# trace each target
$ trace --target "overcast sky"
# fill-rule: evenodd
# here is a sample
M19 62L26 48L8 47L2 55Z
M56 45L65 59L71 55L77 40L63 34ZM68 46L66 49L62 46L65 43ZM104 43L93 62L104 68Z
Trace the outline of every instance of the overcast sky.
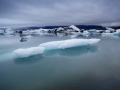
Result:
M0 0L0 27L17 27L36 26L40 26L59 25L69 25L73 24L78 25L103 25L105 26L120 25L120 0Z

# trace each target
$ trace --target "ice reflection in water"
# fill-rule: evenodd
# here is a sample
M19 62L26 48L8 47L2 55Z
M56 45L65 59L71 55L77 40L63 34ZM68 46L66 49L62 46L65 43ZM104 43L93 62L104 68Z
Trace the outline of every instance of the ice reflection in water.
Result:
M42 60L44 60L44 57L41 55L36 55L32 56L23 58L18 58L13 60L15 64L24 65L29 65L34 64L41 61Z
M78 56L89 53L96 53L98 51L98 47L97 46L93 46L87 45L86 46L82 46L70 48L64 49L52 50L46 51L42 54L45 56L51 56L49 57L55 56L59 56L64 57L64 56L69 58L70 57Z

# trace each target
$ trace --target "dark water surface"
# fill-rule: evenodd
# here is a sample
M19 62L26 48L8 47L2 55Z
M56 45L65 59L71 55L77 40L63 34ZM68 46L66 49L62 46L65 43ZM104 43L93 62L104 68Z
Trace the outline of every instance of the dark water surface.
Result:
M26 48L38 46L39 44L50 41L63 40L70 39L70 36L66 36L60 37L48 35L44 36L34 36L28 39L23 39L18 35L13 36L9 35L10 36L0 36L0 90L120 90L120 38L118 37L107 37L97 36L83 37L79 36L76 38L100 38L101 40L100 42L94 45L90 46L83 46L72 48L60 50L53 50L47 51L39 55L36 55L24 58L13 59L12 56L12 52L17 49L22 48Z

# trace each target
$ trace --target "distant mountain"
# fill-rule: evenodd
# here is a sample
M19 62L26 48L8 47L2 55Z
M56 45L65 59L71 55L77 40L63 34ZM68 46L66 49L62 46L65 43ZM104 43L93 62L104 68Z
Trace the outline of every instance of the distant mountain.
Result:
M80 29L87 29L85 30L94 29L103 29L105 27L93 25L74 25ZM69 27L67 26L46 26L42 28L49 29L62 27Z
M87 29L85 30L94 29L99 29L100 30L105 28L105 27L94 25L76 25L76 27L78 27L80 29Z
M106 28L102 26L98 25L74 25L80 29L86 29L84 30L95 29L102 30L106 30ZM61 26L50 26L38 27L40 26L27 27L16 28L13 30L23 30L36 29L44 28L45 29L50 29L62 27L69 27L67 26L63 26L65 25ZM111 28L116 29L120 29L120 26L111 26ZM0 28L0 29L4 30L8 28ZM70 26L70 25L69 24L69 26Z
M92 25L74 25L80 29L85 29L86 30L93 29L104 30L106 28L102 26ZM50 29L62 27L69 27L67 26L50 26L40 27L36 26L38 27L33 26L35 27L28 27L18 28L16 29L22 30L35 29L43 28L46 29Z
M120 26L116 26L118 27L113 27L113 29L116 29L114 30L119 29L120 29Z

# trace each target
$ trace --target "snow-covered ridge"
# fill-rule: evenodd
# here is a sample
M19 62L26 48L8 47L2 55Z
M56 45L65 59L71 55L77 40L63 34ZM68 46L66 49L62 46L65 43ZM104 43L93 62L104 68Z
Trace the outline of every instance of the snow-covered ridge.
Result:
M37 54L41 54L42 53L46 50L61 49L69 48L81 46L88 45L90 45L98 43L100 40L101 39L71 39L67 40L55 41L48 42L41 44L37 47L33 47L24 49L18 49L14 51L13 52L13 57L16 58L22 58L32 56Z

